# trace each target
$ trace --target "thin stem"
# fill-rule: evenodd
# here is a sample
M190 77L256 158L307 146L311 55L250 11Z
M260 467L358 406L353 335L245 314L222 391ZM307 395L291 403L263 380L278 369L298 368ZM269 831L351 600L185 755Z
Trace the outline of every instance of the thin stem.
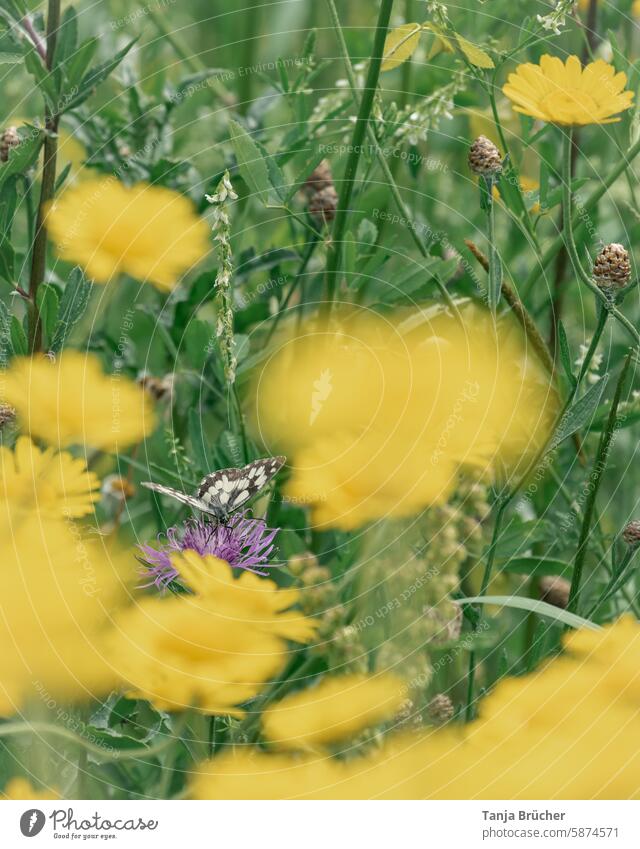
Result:
M373 128L368 122L367 127L367 135L371 148L375 151L377 159L397 208L403 221L407 222L407 229L418 250L425 259L430 254L412 222L411 215L403 200L393 172L387 161L384 153L380 148ZM334 0L327 0L329 11L336 34L343 59L348 80L356 108L360 109L361 103L356 80L346 42ZM436 277L435 282L448 306L457 313L457 308L444 283ZM386 219L381 219L381 231ZM394 158L393 163L399 162Z
M319 242L317 237L313 236L308 243L307 248L295 277L274 319L265 342L265 348L269 345L279 323L287 308L292 296L300 283L313 256Z
M486 192L487 232L487 239L489 251L488 284L488 295L487 300L491 313L495 316L501 293L501 269L500 260L495 241L495 206L492 193L494 185L494 178L488 178L480 192Z
M594 209L600 200L615 181L629 166L633 160L640 152L640 139L638 139L599 185L581 206L580 213L571 219L571 225L577 233L581 230L589 213ZM565 234L561 232L543 254L538 265L533 269L524 284L524 289L527 290L536 283L542 273L549 265L565 244Z
M571 402L578 391L580 386L590 367L606 324L608 316L608 311L602 303L598 303L598 317L596 329L590 343L574 386L570 394L569 401Z
M577 612L579 607L582 576L596 500L603 474L606 468L612 440L617 425L617 413L627 374L635 351L631 350L627 356L617 384L606 426L600 441L592 472L589 479L589 486L575 559L568 605L567 609L571 612Z
M489 547L479 595L486 596L492 575L494 562L504 514L515 493L500 500L494 525L492 539ZM469 656L467 699L465 716L467 722L472 721L474 714L474 693L475 677L477 666L477 658L476 651L472 649ZM480 623L484 606L478 605L477 610L478 618L476 630Z
M45 111L45 123L46 135L44 143L44 159L41 188L32 253L32 260L29 287L30 306L29 313L29 348L32 353L41 349L42 342L42 331L37 302L38 289L44 280L46 267L47 233L45 219L49 202L53 199L55 191L58 140L57 136L59 117L46 106ZM52 70L58 30L60 25L60 0L48 0L46 44L46 67Z
M607 585L596 602L589 611L587 618L591 619L600 607L614 595L626 582L629 577L628 567L635 552L636 551L630 547L625 554L618 570L611 577Z
M363 143L375 97L380 73L386 37L388 32L393 0L382 0L366 82L360 105L341 188L338 206L332 232L332 243L329 251L326 272L326 293L329 310L335 297L341 261L343 241L356 179Z

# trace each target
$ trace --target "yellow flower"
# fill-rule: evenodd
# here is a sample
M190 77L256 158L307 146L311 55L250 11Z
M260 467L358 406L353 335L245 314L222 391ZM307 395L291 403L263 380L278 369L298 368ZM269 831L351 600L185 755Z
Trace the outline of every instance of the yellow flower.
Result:
M37 790L33 786L26 778L20 777L15 777L10 780L0 794L0 798L17 801L22 800L53 800L61 798L59 793L56 789Z
M640 0L636 0L632 3L631 12L632 16L635 18L640 18Z
M141 388L128 379L119 375L104 375L98 358L71 350L62 353L55 363L44 357L23 357L12 359L6 372L0 373L0 398L15 408L22 429L54 446L75 444L88 445L105 450L116 450L140 441L154 428L154 417L150 398Z
M105 646L105 640L111 613L127 599L124 575L131 571L131 560L101 537L83 538L80 531L69 520L49 519L37 514L18 518L1 510L0 515L0 556L3 570L0 605L0 715L9 715L21 710L28 701L39 703L73 701L107 693L115 686L117 679Z
M282 667L286 659L287 640L306 641L316 632L313 623L298 613L286 610L299 599L295 590L279 590L273 582L245 572L236 580L228 564L212 556L201 557L192 551L172 558L172 563L193 592L167 598L144 598L119 618L111 643L113 656L117 656L122 679L136 697L146 698L162 709L177 710L194 707L211 714L243 714L237 706L257 695L263 687Z
M317 686L286 697L263 714L263 726L266 737L278 745L289 748L303 748L335 742L356 734L366 728L392 718L397 712L404 700L401 680L392 675L385 674L376 677L358 674L327 678Z
M59 256L63 259L80 264L91 278L100 283L105 283L122 272L165 291L171 291L178 283L181 276L203 258L209 249L209 228L206 221L198 216L189 200L182 195L169 189L140 184L128 188L112 177L85 181L63 194L62 198L50 207L47 222Z
M495 324L485 311L461 304L462 324L444 311L408 309L382 315L355 308L335 310L334 323L328 328L306 323L299 333L284 338L277 351L254 376L250 413L256 434L273 450L288 455L293 473L284 490L295 502L312 505L314 524L349 530L381 517L405 517L446 499L457 484L460 470L471 470L475 476L522 473L550 433L556 417L557 398L550 379L525 344L519 327L509 318Z
M200 765L190 788L194 798L279 799L299 798L378 799L640 799L640 755L629 742L640 732L640 624L629 616L599 632L579 631L567 638L565 653L532 675L503 681L481 704L481 717L466 727L391 736L382 748L346 762L329 757L304 758L243 751L238 755L228 754Z
M610 123L620 118L614 117L631 106L635 94L631 91L623 91L628 79L623 72L616 73L613 66L601 59L582 67L580 59L573 54L564 63L557 57L543 55L539 64L527 63L519 65L515 72L509 75L507 84L503 88L504 94L514 103L514 110L538 119L556 124L572 126Z
M294 758L286 755L266 754L255 751L246 752L242 746L237 752L223 755L200 764L193 775L191 786L191 796L195 799L239 800L330 799L350 798L344 794L344 784L351 774L342 762L326 757L316 757Z
M0 498L6 501L10 509L16 511L35 511L52 518L76 518L91 513L93 503L99 499L99 493L94 491L99 487L100 481L94 473L87 471L84 461L73 457L67 452L55 453L52 448L40 450L26 435L18 438L13 452L5 447L0 447Z

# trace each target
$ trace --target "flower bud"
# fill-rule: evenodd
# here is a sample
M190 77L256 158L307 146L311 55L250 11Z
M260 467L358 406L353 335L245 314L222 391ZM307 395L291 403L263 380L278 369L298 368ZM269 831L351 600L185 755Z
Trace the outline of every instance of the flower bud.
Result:
M322 160L309 176L303 186L303 191L308 197L312 197L316 193L328 188L334 188L334 183L331 166L328 160Z
M621 244L611 243L602 248L594 263L593 276L599 288L607 290L623 288L629 281L631 273L628 251Z
M308 211L315 222L319 227L332 222L335 217L339 199L335 189L332 185L314 193L309 202Z
M631 548L637 548L640 544L640 521L636 520L633 520L626 525L622 533L623 541Z
M543 576L540 581L540 589L541 599L550 604L559 608L566 609L568 605L571 585L566 579L556 576Z
M427 712L431 721L437 724L444 724L451 720L454 714L454 706L448 695L442 693L435 696L429 703L427 707Z
M468 160L469 167L473 173L483 177L497 176L502 172L502 159L499 151L495 144L485 136L481 135L472 144L469 149Z
M0 162L7 162L9 157L9 153L11 149L17 147L20 143L21 139L15 126L9 126L4 130L0 136Z

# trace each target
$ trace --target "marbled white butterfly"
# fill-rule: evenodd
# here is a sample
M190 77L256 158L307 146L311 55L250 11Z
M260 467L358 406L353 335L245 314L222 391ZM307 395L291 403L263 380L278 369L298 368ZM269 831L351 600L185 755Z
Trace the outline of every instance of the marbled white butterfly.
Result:
M195 495L190 495L166 486L149 482L141 483L147 488L165 495L168 495L185 504L204 513L214 516L217 521L224 522L230 515L241 507L251 498L263 489L278 472L286 462L286 456L277 456L256 460L241 468L227 468L208 474L201 482Z

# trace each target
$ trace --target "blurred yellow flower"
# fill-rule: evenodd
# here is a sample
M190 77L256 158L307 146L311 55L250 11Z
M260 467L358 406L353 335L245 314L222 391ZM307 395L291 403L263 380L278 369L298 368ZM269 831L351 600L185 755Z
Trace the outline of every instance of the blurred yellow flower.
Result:
M131 570L131 559L102 538L85 538L69 520L49 519L37 514L18 518L2 510L0 514L0 555L3 571L0 613L0 715L9 715L21 710L26 702L54 702L75 701L106 693L115 686L117 679L105 647L105 639L111 614L126 598L126 577Z
M206 713L242 715L238 705L254 697L286 662L287 640L306 642L316 633L313 623L301 614L287 610L299 599L296 590L281 590L271 581L244 571L237 580L228 564L212 556L201 557L193 551L188 551L173 558L172 563L192 592L166 598L143 598L119 618L111 643L113 655L118 657L121 678L136 697L148 699L161 709L180 710L193 706Z
M318 685L286 697L263 713L263 727L266 737L272 742L285 748L307 748L343 740L371 726L392 718L405 700L402 681L394 676L387 674L375 676L352 674L327 678Z
M287 755L267 754L256 751L246 751L246 747L240 747L236 753L223 755L200 764L193 775L191 785L191 797L195 799L241 800L324 799L350 798L343 795L344 785L349 776L349 772L342 762L326 757L312 757L296 758Z
M15 408L22 429L54 446L86 445L105 450L116 450L140 441L152 431L155 423L151 401L147 393L127 378L117 374L105 376L98 358L68 349L54 363L42 356L14 358L5 372L0 372L0 398Z
M4 446L0 448L0 499L5 500L12 511L35 511L52 518L77 518L93 512L93 503L101 497L97 491L101 482L94 473L88 471L83 460L75 458L67 452L55 453L52 448L42 450L35 446L27 435L18 438L13 452Z
M566 651L533 675L502 681L481 704L481 718L466 727L390 736L381 749L345 762L328 756L311 759L246 751L226 754L200 765L191 784L191 794L198 799L382 798L398 799L640 799L640 754L628 743L640 730L640 624L629 616L599 632L578 631L566 639Z
M503 93L513 102L515 111L555 124L572 126L610 123L620 119L614 116L631 107L634 96L633 91L623 91L628 79L623 72L617 73L612 65L600 59L583 67L578 57L572 54L564 63L557 57L542 55L539 64L525 63L518 66L515 73L509 75L507 84L503 87Z
M11 779L0 793L0 798L17 801L24 800L53 800L61 798L59 793L56 789L37 790L33 786L26 778L20 777L16 777Z
M209 249L209 227L206 221L198 216L190 200L173 190L141 184L128 188L112 177L85 181L66 192L49 209L47 223L59 256L63 259L80 264L91 278L100 283L106 283L119 273L125 273L138 280L150 283L164 291L171 291L178 283L181 276L203 258Z
M526 345L519 327L509 318L495 324L486 311L461 305L462 322L441 310L400 310L382 315L354 307L338 311L330 329L307 321L299 332L283 339L276 353L254 377L250 413L256 434L272 450L288 455L293 473L284 490L295 503L310 504L315 524L351 529L378 518L408 516L449 497L463 468L477 476L522 473L548 437L556 417L557 397L549 376Z

